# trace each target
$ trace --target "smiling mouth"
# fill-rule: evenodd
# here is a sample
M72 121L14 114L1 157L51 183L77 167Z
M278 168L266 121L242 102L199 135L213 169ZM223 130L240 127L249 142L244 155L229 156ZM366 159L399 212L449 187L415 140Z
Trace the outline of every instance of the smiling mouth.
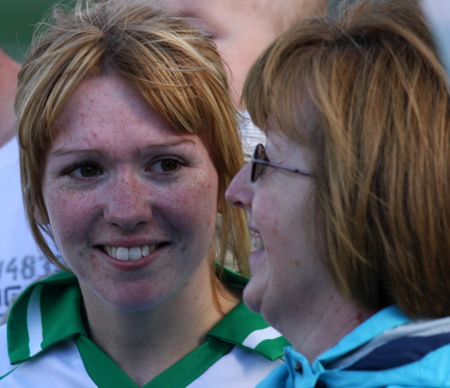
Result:
M251 236L252 236L251 240L253 251L257 251L265 249L264 248L264 243L262 239L259 234L260 233L252 232Z
M153 244L151 245L143 245L143 246L127 248L128 247L107 246L103 246L103 251L111 257L118 260L125 261L135 261L140 259L143 257L147 256L154 251L164 244Z

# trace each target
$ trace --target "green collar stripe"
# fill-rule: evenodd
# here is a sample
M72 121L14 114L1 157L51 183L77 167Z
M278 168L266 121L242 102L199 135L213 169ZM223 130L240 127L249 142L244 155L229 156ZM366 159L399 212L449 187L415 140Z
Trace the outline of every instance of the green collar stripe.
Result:
M251 311L241 302L215 326L208 334L209 337L215 337L223 341L229 342L241 347L253 350L269 360L275 360L283 356L283 348L289 345L288 341L279 333L268 325L260 315Z
M179 388L184 388L194 381L199 377L208 369L220 359L231 351L234 347L232 344L223 342L212 338L207 341L176 363L170 367L143 387L144 388L158 388L162 387Z
M248 336L256 330L266 329L268 325L260 315L249 310L243 303L239 303L231 312L224 316L220 322L210 331L209 335L224 339L228 339L233 338L236 344L241 345Z
M230 286L233 287L240 289L244 289L244 288L248 282L248 279L242 275L238 273L234 272L226 267L223 267L222 278L223 281ZM218 271L220 267L219 263L216 267Z
M275 339L282 336L277 330L271 327L267 327L267 328L259 330L253 331L241 344L246 347L251 349L255 349L262 341Z
M231 351L234 346L214 339L211 339L200 346L145 385L143 388L157 388L162 387L179 388L183 388L193 382L218 360ZM113 387L130 388L139 388L120 368L113 360L102 351L91 341L86 336L80 335L75 338L76 343L84 364L89 375L96 385L100 388L109 388Z
M4 379L6 377L12 373L18 368L19 368L19 365L15 367L5 374L4 375L0 375L0 380Z
M282 336L275 339L263 341L255 348L255 351L261 354L266 356L266 357L273 361L282 357L284 352L284 348L285 348L291 344Z
M138 388L138 385L133 382L117 365L111 358L102 351L91 341L86 336L80 335L74 338L87 372L96 385L100 388L109 388L113 387L128 388Z

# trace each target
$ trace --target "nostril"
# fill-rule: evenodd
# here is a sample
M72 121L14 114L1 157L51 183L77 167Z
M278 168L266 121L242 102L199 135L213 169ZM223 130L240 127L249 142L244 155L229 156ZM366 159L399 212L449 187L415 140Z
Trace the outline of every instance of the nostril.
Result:
M115 217L109 222L113 225L120 227L122 230L127 231L132 231L143 225L148 221L143 218L144 217L125 218L121 218Z
M145 188L137 187L140 185L127 183L126 185L122 180L117 186L112 188L113 190L106 201L104 216L105 220L110 224L118 226L127 231L133 230L140 225L148 222L152 217L152 207L150 201L150 196L145 194L146 192Z
M104 217L107 222L112 225L118 226L124 230L128 231L133 230L141 225L146 224L152 218L152 213L151 206L143 207L145 206L120 206L109 204L106 210L105 209Z

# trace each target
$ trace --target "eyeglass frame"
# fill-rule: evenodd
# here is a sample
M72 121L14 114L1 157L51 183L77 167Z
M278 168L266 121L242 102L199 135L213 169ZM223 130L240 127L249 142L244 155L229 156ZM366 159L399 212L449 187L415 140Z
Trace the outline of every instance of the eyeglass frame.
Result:
M264 174L266 168L260 168L257 173L258 165L265 166L269 166L274 168L278 168L286 171L299 174L305 176L312 177L316 176L312 173L302 169L299 169L286 166L271 162L267 156L264 145L260 143L256 145L253 155L251 159L252 164L251 177L251 183L254 183L260 176ZM257 158L262 156L263 159Z

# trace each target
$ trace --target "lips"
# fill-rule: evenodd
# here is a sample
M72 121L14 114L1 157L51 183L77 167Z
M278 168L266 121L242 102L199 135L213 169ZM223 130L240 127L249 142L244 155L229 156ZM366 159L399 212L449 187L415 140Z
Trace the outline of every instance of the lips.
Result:
M103 247L104 252L108 254L112 258L123 261L135 261L140 259L143 257L147 256L161 246L161 244L153 244L151 245L147 245L132 247L107 246Z

